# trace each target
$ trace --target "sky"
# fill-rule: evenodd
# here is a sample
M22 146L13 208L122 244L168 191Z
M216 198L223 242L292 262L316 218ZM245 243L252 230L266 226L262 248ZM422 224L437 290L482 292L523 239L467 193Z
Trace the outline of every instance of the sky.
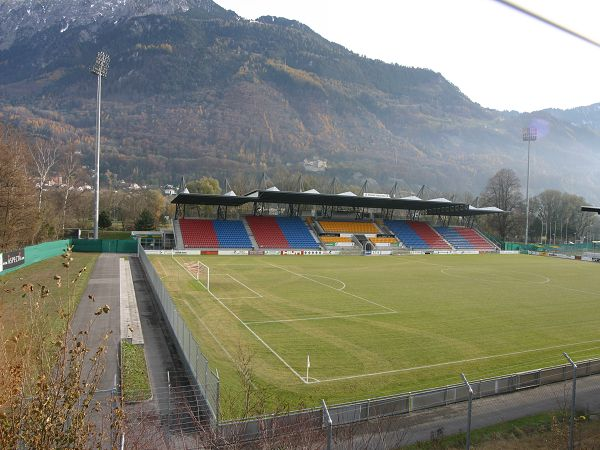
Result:
M266 14L299 20L327 39L340 44L356 53L372 58L411 67L427 68L440 73L472 100L487 108L528 112L549 108L566 109L600 102L600 48L585 42L518 12L493 0L214 0L220 5L250 20ZM600 43L600 3L596 0L511 0L517 4L595 41Z

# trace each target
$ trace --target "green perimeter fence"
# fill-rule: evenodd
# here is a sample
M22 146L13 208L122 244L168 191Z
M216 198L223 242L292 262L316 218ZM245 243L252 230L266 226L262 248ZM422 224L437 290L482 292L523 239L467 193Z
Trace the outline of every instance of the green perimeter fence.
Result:
M63 254L68 246L72 244L74 251L79 252L114 253L137 253L137 240L110 240L104 239L96 240L74 239L76 240L65 239L28 246L16 251L0 253L0 261L6 264L9 257L18 253L20 262L12 267L0 271L0 275L7 274L28 266L48 259Z
M70 243L70 240L58 240L25 247L23 250L24 254L24 259L22 263L14 267L8 268L0 271L0 274L4 274L13 272L22 268L64 253L67 247ZM4 257L11 254L16 252L4 252Z
M514 242L504 242L504 250L513 251L519 251L525 253L529 251L543 253L551 253L575 256L575 254L579 256L586 252L595 253L600 253L600 245L591 242L587 243L565 244L560 244L552 245L548 244L544 245L540 244L530 244L526 245L522 243Z
M137 253L137 241L132 239L124 240L120 240L100 239L96 240L90 239L73 239L74 251L79 252L115 253Z

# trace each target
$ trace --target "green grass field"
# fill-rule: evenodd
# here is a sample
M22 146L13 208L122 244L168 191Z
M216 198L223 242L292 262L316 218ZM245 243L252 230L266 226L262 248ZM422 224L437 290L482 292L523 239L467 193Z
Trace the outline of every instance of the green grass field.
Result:
M493 255L431 255L384 257L266 257L152 256L152 261L180 311L213 366L218 368L222 383L222 407L224 418L238 414L234 400L242 389L236 369L242 364L251 367L254 383L264 397L257 402L269 409L287 407L316 406L322 397L330 404L459 383L461 371L471 380L566 363L561 352L566 351L576 360L600 356L600 286L599 267L592 263L532 256ZM210 267L210 293L194 276L198 259ZM310 373L306 380L307 355L310 355ZM207 282L201 272L200 281Z

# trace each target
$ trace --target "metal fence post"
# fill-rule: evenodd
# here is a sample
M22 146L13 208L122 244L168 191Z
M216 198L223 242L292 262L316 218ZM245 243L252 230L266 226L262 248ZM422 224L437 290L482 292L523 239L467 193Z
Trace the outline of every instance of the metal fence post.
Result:
M467 421L466 444L466 450L470 450L470 441L471 427L472 405L473 391L471 387L464 374L465 373L461 373L461 376L468 390L468 410Z
M114 417L115 411L118 406L117 395L117 375L115 372L113 383L113 387L111 390L111 418L114 422ZM115 435L115 431L111 425L111 442L114 446L115 441L117 440L117 436Z
M570 418L569 431L569 450L574 450L574 420L576 404L576 390L577 370L577 366L565 351L563 354L565 357L573 367L572 396L571 414Z
M220 378L219 374L218 369L215 368L217 381L216 391L215 412L215 417L217 429L218 429L219 425L219 421L220 407L219 408L220 400Z
M168 427L169 431L171 427L171 390L170 373L171 372L167 371L168 391Z
M322 401L324 425L326 424L328 430L327 433L327 445L326 449L331 450L332 448L333 439L332 428L332 420L326 404L323 398Z

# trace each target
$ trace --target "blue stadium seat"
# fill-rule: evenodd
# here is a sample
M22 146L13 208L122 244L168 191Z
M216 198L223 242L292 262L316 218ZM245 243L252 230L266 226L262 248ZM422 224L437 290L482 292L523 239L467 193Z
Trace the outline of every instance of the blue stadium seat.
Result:
M298 217L276 217L276 221L289 244L290 248L310 249L311 248L321 248L315 240L303 220Z

